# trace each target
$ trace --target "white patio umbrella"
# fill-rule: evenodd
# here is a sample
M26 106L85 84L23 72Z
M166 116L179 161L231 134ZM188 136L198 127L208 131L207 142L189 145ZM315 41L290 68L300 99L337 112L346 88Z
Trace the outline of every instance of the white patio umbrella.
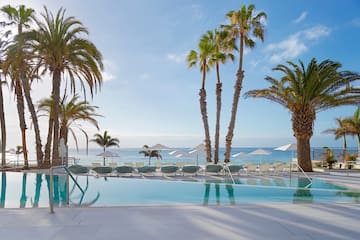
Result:
M273 152L269 151L259 148L260 149L257 149L247 154L250 155L271 155L272 153ZM260 165L261 163L261 158L260 160Z
M156 144L148 148L151 150L171 150L171 148L167 146L160 144Z
M249 155L248 154L244 152L238 152L240 153L233 154L232 157L236 158L241 157Z
M293 143L289 143L291 144L287 144L276 148L273 150L286 151L291 151L292 153L292 157L291 155L292 159L291 159L293 162L294 155L294 151L298 150L297 149L297 145Z
M200 144L196 146L189 151L189 154L196 154L196 164L198 167L198 157L199 153L204 153L206 148L205 149L205 145L203 144L204 143Z
M278 147L273 150L277 150L284 151L293 150L291 151L297 150L297 145L293 143L289 143L291 144L288 144Z
M116 153L112 152L108 150L105 150L105 151L98 154L95 156L102 156L104 160L104 167L105 165L105 159L111 157L116 157L120 156Z
M287 151L291 151L291 155L290 168L290 180L291 178L292 166L294 162L294 151L298 150L297 149L297 145L293 143L289 143L291 144L287 144L276 148L273 150ZM297 158L295 164L297 165Z

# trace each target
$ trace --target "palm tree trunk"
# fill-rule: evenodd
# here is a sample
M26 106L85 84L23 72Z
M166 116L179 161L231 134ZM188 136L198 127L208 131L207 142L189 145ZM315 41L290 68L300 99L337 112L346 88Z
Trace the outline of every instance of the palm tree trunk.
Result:
M220 125L221 105L221 100L222 84L220 80L219 67L218 63L217 62L216 67L217 77L218 81L216 85L216 102L217 106L216 113L216 120L215 135L214 154L214 163L217 164L219 160L219 145L220 129Z
M52 139L53 127L53 117L51 113L50 112L48 128L47 142L45 146L45 156L44 161L42 165L42 168L50 168L51 164L50 162L51 150Z
M0 78L0 116L1 134L1 145L2 143L1 150L1 165L3 168L6 164L6 130L5 117L4 110L3 97L2 86L2 82Z
M209 127L208 120L207 112L206 93L205 87L206 75L206 64L207 66L206 60L203 60L203 71L202 82L202 86L199 92L200 99L199 99L202 118L204 127L205 139L206 159L207 162L211 162L211 144Z
M313 134L313 126L315 119L315 110L310 108L293 109L292 117L292 126L295 138L297 139L297 145L298 163L301 168L306 172L312 172L312 166L310 154L310 139Z
M310 155L310 138L297 138L297 149L298 163L301 168L306 172L312 172L312 165Z
M53 149L52 154L53 164L55 165L59 165L60 163L58 147L59 143L59 109L60 91L60 87L61 73L59 70L55 69L53 73L53 90L54 96L53 94L53 99L54 109L53 107L54 115L54 119L53 140Z
M346 137L345 133L343 137L344 139L344 147L343 154L343 158L344 164L347 160L347 144Z
M29 109L34 127L35 136L36 150L37 165L40 167L43 161L43 154L41 141L39 124L38 121L34 105L33 104L30 92L30 88L29 83L26 79L22 79L22 81L24 92L25 98L27 102L28 108Z
M19 121L20 125L22 142L22 147L24 159L24 168L28 168L29 165L28 160L27 150L26 141L26 126L25 119L24 106L24 102L21 85L19 81L16 81L15 92L17 99L17 108L19 117Z
M244 38L242 32L240 35L240 55L239 68L237 74L237 79L235 83L232 108L230 121L226 138L226 146L225 157L224 162L226 163L230 162L230 158L232 141L234 133L235 124L237 112L238 104L243 82L244 74L242 67L243 63L243 58Z
M200 99L200 108L202 116L204 126L205 136L205 142L206 156L206 160L207 162L211 162L211 148L210 133L209 129L207 112L206 99L206 90L203 88L201 88L199 93Z

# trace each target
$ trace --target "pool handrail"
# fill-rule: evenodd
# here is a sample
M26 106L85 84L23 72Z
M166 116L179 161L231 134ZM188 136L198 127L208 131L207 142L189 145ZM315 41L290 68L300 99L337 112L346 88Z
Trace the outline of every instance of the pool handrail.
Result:
M67 167L68 166L62 165L58 165L60 166L54 166L50 168L50 192L49 197L50 213L53 214L54 212L54 195L53 197L54 189L53 172L55 169L59 169L63 168L66 172L71 178L82 193L83 195L84 193L84 191L73 176Z
M227 164L228 163L224 163L223 169L225 170L223 171L227 170L232 180L233 184L235 184L235 182L231 172Z
M297 162L291 162L293 163L297 166L305 177L309 180L309 184L304 187L305 188L309 188L312 184L312 179L308 176ZM291 177L291 163L290 165L290 179Z

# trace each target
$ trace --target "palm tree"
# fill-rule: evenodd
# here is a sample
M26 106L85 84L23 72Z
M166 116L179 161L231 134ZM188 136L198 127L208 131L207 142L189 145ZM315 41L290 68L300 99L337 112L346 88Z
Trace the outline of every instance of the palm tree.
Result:
M18 36L15 44L16 50L12 56L9 56L16 59L16 61L11 61L13 74L12 72L12 79L15 92L17 99L17 104L20 126L22 138L22 142L24 159L24 168L28 168L28 160L26 138L26 128L27 130L25 119L23 89L22 85L27 81L24 67L26 66L24 59L23 52L24 40L22 36L23 28L30 28L30 24L34 16L34 10L30 8L26 8L24 5L20 5L17 9L9 5L5 5L7 6L2 7L0 11L6 14L11 24L17 25ZM24 91L30 91L28 86ZM32 109L34 114L36 110ZM14 73L18 71L17 75ZM40 148L41 151L41 145Z
M252 4L247 7L244 5L237 11L230 11L227 15L230 21L230 25L223 26L225 31L228 31L231 36L236 39L239 39L240 50L239 51L239 67L236 75L237 77L234 88L233 103L232 105L231 116L228 128L228 132L226 136L226 146L225 157L224 162L229 162L230 158L231 148L235 125L237 111L240 94L242 88L242 84L244 76L243 65L243 57L244 47L255 48L255 41L251 38L252 36L259 39L263 42L264 40L264 27L262 23L262 20L267 18L267 15L263 12L258 13L254 17L255 6Z
M210 70L208 63L211 57L215 47L213 43L209 41L205 34L203 35L198 45L198 52L191 50L187 57L188 65L189 67L193 67L199 64L200 70L202 73L202 80L201 87L199 92L200 100L200 108L204 127L205 137L206 161L211 163L211 144L209 127L208 120L207 112L206 93L205 85L206 79L206 73Z
M347 159L347 147L346 134L347 136L350 132L350 127L345 120L346 119L336 118L337 128L328 129L322 132L332 134L335 136L335 140L339 140L337 139L343 138L343 144L344 142L343 149L343 157L345 162Z
M6 164L6 127L5 120L4 107L3 96L2 85L7 82L1 80L1 74L3 73L0 73L0 115L1 135L1 165L3 168ZM5 51L8 41L6 41L6 39L10 33L10 31L3 33L1 30L0 35L0 69L2 69L3 58L3 54Z
M299 66L291 62L287 62L290 67L279 64L274 70L282 72L283 76L278 80L269 76L265 78L272 86L264 89L248 91L245 95L246 97L263 98L278 103L288 109L292 115L292 127L294 135L297 140L297 150L298 162L301 168L305 171L312 171L312 167L310 155L310 139L313 134L313 127L317 112L331 108L344 105L354 105L360 103L360 95L353 93L359 89L351 87L351 83L360 79L360 75L350 71L340 71L341 65L340 63L329 60L322 61L319 65L313 57L306 69L302 61L299 60Z
M98 107L96 106L89 105L88 101L79 101L80 96L76 93L68 102L65 96L60 103L59 110L60 132L60 138L64 138L65 145L67 145L69 131L71 134L75 142L78 151L78 143L76 135L75 130L76 129L80 130L85 136L88 150L88 135L86 132L78 122L80 120L89 122L93 125L99 130L98 121L94 118L102 115L94 113ZM47 98L40 101L38 107L40 112L45 112L47 116L53 113L53 101L51 98Z
M159 161L159 159L162 160L162 155L161 155L159 150L156 150L150 149L148 145L144 145L142 150L138 152L140 153L138 154L143 154L145 158L146 157L149 157L149 163L148 163L149 165L152 163L150 162L152 157L156 157Z
M216 71L217 78L216 91L216 125L215 130L214 153L214 163L217 164L219 160L219 148L220 126L221 104L222 104L221 97L222 87L222 83L220 77L220 71L219 64L225 64L228 59L234 61L234 56L232 52L237 49L234 38L229 38L229 33L225 31L221 31L217 30L212 31L208 31L203 40L210 42L214 45L213 51L210 59L209 60L209 64L211 67L215 67Z
M38 61L36 69L43 69L42 73L49 71L52 77L52 94L54 101L54 106L59 106L60 98L60 92L61 80L65 74L70 80L71 91L75 93L76 79L80 80L80 84L85 94L85 83L88 84L91 95L101 86L102 80L102 75L101 70L103 70L102 56L94 44L80 35L87 35L88 32L81 22L72 17L65 17L65 10L60 8L55 16L44 7L45 13L41 14L43 18L44 22L36 20L39 30L29 33L26 37L30 41L33 52L36 56ZM53 146L52 157L54 162L58 164L59 156L58 150L59 136L59 109L55 107L54 112L53 119L49 118L49 125L53 126ZM50 148L51 144L49 141L45 147Z
M119 144L120 142L118 138L113 138L109 135L108 135L107 131L104 131L104 134L102 135L98 133L94 135L94 139L91 140L91 141L96 143L103 148L103 151L105 154L106 148L110 147L115 146L119 147ZM104 160L104 167L105 165L105 157L103 158Z
M360 108L358 107L356 111L354 113L353 117L345 118L344 120L347 125L348 125L349 129L349 134L358 138L358 156L360 156Z

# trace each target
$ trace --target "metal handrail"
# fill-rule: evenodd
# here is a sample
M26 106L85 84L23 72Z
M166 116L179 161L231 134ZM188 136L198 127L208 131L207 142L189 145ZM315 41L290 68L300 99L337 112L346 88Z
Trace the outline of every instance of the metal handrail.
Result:
M310 183L303 188L309 188L312 184L312 179L308 176L297 162L293 162L307 179L308 179ZM290 166L290 179L291 177L291 164Z
M224 167L223 167L225 171L226 168L232 180L233 184L235 184L235 182L231 172L227 164L225 163L224 162Z
M50 199L50 213L54 213L54 201L53 197L54 189L53 175L53 171L56 169L61 169L62 167L71 178L82 193L83 195L84 193L84 191L73 176L69 170L65 165L61 165L59 166L54 166L50 168L50 195L49 193Z

